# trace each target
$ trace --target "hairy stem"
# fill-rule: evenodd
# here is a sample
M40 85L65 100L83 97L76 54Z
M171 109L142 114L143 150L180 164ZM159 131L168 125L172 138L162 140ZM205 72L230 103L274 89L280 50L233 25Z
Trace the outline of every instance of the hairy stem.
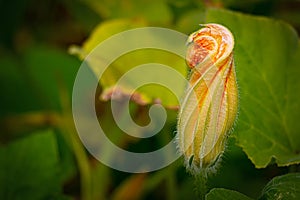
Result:
M207 184L207 174L203 171L202 170L199 174L195 175L195 182L196 194L199 200L205 200L205 195L206 195L208 191Z

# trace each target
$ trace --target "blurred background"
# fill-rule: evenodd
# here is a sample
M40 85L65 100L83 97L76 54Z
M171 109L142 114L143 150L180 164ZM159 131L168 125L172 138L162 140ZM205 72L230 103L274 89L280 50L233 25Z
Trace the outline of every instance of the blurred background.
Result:
M0 199L84 199L88 200L107 199L195 199L193 177L187 174L180 159L168 167L158 171L144 174L130 174L110 169L93 158L83 147L74 127L71 110L71 99L73 82L81 62L79 58L69 53L70 46L74 45L81 46L97 25L118 19L141 20L149 26L156 26L170 28L188 34L198 29L198 24L203 23L206 8L216 7L283 20L289 23L300 33L300 1L296 0L197 0L126 0L122 1L98 0L14 0L8 1L0 0L0 89L1 93L0 106ZM257 198L265 184L273 177L294 169L280 168L274 165L258 171L240 148L235 145L234 139L230 138L226 154L219 173L209 179L209 187L222 187L239 191L253 198ZM125 149L137 152L146 152L162 146L172 138L176 129L177 110L168 109L168 121L160 134L146 141L126 136L116 127L111 114L109 101L99 101L102 89L100 85L95 100L100 124L111 133L110 137L113 142ZM148 106L141 106L133 102L130 104L133 117L138 124L143 125L148 123Z

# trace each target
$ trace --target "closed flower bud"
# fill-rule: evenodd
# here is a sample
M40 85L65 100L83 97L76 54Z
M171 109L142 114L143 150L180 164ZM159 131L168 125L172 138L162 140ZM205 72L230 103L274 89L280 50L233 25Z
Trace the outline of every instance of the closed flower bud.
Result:
M187 63L190 68L189 84L186 89L181 105L179 113L177 131L177 139L179 151L184 155L186 168L192 173L197 174L201 169L207 172L215 167L225 149L226 142L227 138L236 118L238 105L238 93L236 80L235 67L233 59L233 52L234 40L230 31L223 26L216 24L207 24L189 37L186 58Z

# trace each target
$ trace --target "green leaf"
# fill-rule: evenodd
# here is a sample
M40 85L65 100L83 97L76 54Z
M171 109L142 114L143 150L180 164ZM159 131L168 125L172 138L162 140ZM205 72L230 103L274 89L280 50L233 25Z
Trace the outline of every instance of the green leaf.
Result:
M250 200L252 199L238 192L231 190L220 188L214 188L207 194L205 199L208 200L229 200L227 199L234 200Z
M26 53L23 56L24 61L25 65L28 69L30 78L32 78L32 83L34 83L34 88L39 92L39 96L44 105L46 109L52 108L53 109L61 109L61 102L63 98L71 98L71 96L73 85L80 62L68 54L67 51L64 52L58 49L52 48L48 46L39 45L37 46L33 46L27 49Z
M0 60L0 86L1 96L0 113L1 117L8 115L17 113L21 112L25 112L34 109L40 109L41 107L40 101L35 97L37 97L32 88L22 68L24 66L21 66L19 60L8 53L1 55Z
M64 135L66 133L64 133L60 131L56 131L55 133L57 146L57 152L58 150L60 168L61 168L59 176L60 176L62 181L65 182L69 181L70 179L76 175L77 171L77 167L76 162L74 157L74 153L71 147L68 143L69 142Z
M171 67L184 76L187 74L187 70L184 59L172 53L156 49L140 49L128 53L119 57L112 63L110 65L103 74L100 80L103 90L101 97L104 101L110 99L113 87L117 84L120 78L128 71L143 64L156 63ZM82 59L86 56L99 44L106 39L113 35L129 29L146 26L145 22L133 20L120 19L116 20L107 21L99 25L83 45L82 48L74 47L70 48L71 53L75 53ZM155 102L161 102L163 106L172 107L178 107L178 99L169 91L164 87L153 84L148 84L137 89L133 100L142 105L143 105ZM147 73L147 80L151 79L154 82L160 82L160 80L170 80L175 89L176 88L184 90L184 84L183 80L178 80L175 78L170 78L169 70L161 71L154 70L150 73ZM125 83L120 84L116 87L120 90L120 92L126 95L134 90L133 85L136 85L145 80L145 76L141 76L133 75L133 77L127 78ZM92 56L89 57L88 62L89 65L95 73L102 70L103 62L105 62L107 58L103 58L103 55L98 50L93 52ZM150 41L154 39L164 42L165 38L149 33L149 35L135 36L138 37L142 37ZM126 40L125 42L119 45L126 45Z
M284 199L295 200L300 198L300 173L290 173L292 174L288 174L281 176L276 177L271 180L265 187L262 192L262 194L259 200L271 200L275 199L279 200Z
M300 75L300 55L299 40L294 29L286 23L261 17L256 17L223 10L211 9L207 11L207 22L219 23L228 27L232 32L236 40L234 51L234 55L236 66L240 98L240 111L235 132L238 143L243 149L256 167L261 168L266 167L273 158L279 166L285 166L297 163L300 163L300 124L298 120L300 116L299 94L300 88L299 73Z
M95 28L90 35L90 36L84 43L81 49L76 49L76 47L72 47L70 48L71 54L74 49L74 53L78 55L81 59L84 59L86 55L92 51L96 46L106 39L107 39L115 34L131 29L145 26L147 25L145 21L141 20L120 19L116 19L112 20L108 20L101 23L97 26Z
M61 192L61 181L59 176L59 164L56 140L55 135L50 131L39 131L23 139L18 140L5 146L0 146L0 199L15 199L30 200L52 198L59 196Z

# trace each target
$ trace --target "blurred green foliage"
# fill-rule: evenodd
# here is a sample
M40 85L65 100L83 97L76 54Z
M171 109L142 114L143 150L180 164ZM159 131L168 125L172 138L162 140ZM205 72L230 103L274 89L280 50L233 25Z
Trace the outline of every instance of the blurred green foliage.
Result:
M206 0L202 1L190 0L165 0L161 1L139 0L112 1L106 0L48 0L44 1L30 0L0 1L0 20L1 24L0 39L0 87L1 91L0 118L1 129L0 136L0 199L89 199L195 199L193 178L186 173L181 159L162 170L145 174L131 174L115 171L103 165L87 153L78 137L72 120L71 105L72 85L81 61L67 52L71 45L81 46L90 36L92 32L98 25L102 26L117 21L127 29L132 27L132 21L142 23L148 26L157 26L174 29L188 34L198 29L200 23L211 22L228 23L236 37L240 37L238 26L249 25L244 37L254 34L252 29L264 28L270 24L257 23L252 21L236 21L229 18L233 16L225 11L216 11L209 9L215 7L255 15L261 15L275 19L283 20L291 24L300 33L300 3L296 0ZM283 162L278 163L290 167L278 167L275 160L269 160L274 156L272 148L269 153L259 151L257 145L265 142L256 138L247 138L248 133L239 128L236 134L246 134L238 139L231 137L223 163L218 173L210 178L208 184L210 188L227 188L225 189L213 189L206 199L221 199L225 196L237 199L248 199L244 194L252 198L269 199L280 197L288 199L296 199L299 194L299 173L292 174L287 172L299 172L299 165L290 165L298 161L292 156L299 155L299 128L289 129L290 137L282 136L281 128L286 120L286 127L298 127L297 120L299 115L298 80L299 53L289 52L295 41L295 35L291 35L283 26L279 25L278 31L266 33L288 45L285 49L275 45L270 47L275 52L282 51L285 56L293 56L290 66L295 66L286 72L288 77L286 84L289 88L288 105L275 109L267 93L259 100L276 116L280 110L285 113L280 116L288 118L277 123L272 117L260 121L248 120L252 126L274 126L277 142L284 142L287 138L294 142L285 158L275 157ZM124 133L116 126L111 114L109 102L100 101L99 97L104 89L99 84L99 92L95 95L96 107L100 124L112 133L109 138L120 147L137 152L153 150L172 138L176 129L176 110L168 110L168 121L163 130L151 140L145 141L130 137ZM131 109L134 120L141 125L148 123L148 105L138 105L132 102ZM284 63L273 66L266 63L268 71L261 70L262 74L272 72L270 82L279 93L287 90L276 87L279 74L274 71L280 68L289 69ZM237 63L248 62L241 52L248 44L240 43L237 38ZM251 105L241 93L241 102L251 111ZM100 32L108 37L115 32L111 30ZM263 54L264 48L259 47L256 54ZM247 88L246 84L241 84L240 89ZM261 35L264 40L268 39L268 35ZM257 170L254 165L266 168ZM260 117L255 112L251 118ZM182 74L187 69L182 65ZM122 60L129 62L126 57ZM248 78L244 75L245 83ZM243 118L244 111L240 110ZM260 43L258 38L256 43Z

